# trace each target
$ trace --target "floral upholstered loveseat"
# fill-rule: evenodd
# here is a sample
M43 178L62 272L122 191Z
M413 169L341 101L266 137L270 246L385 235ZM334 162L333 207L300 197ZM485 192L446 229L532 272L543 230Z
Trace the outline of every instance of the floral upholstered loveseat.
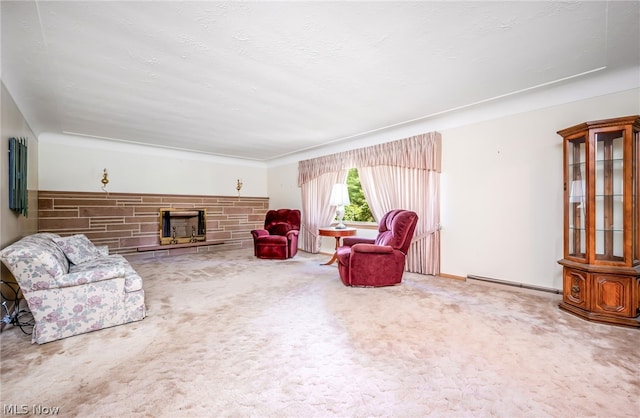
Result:
M13 274L34 317L35 324L31 341L40 344L104 328L140 320L145 317L144 291L141 278L122 255L108 255L108 246L96 247L83 234L65 237L50 233L38 233L23 238L0 251L0 259Z

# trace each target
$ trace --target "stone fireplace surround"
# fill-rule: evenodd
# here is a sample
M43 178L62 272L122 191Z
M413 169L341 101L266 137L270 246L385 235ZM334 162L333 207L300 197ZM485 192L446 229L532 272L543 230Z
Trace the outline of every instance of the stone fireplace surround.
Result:
M265 197L212 196L202 195L177 195L89 192L38 191L38 232L52 232L65 236L82 233L97 245L108 245L110 253L124 255L130 258L149 258L189 253L215 251L232 248L253 248L253 241L250 230L263 228L265 214L269 207L269 198ZM160 246L160 208L196 208L206 210L206 239L196 245L184 244Z

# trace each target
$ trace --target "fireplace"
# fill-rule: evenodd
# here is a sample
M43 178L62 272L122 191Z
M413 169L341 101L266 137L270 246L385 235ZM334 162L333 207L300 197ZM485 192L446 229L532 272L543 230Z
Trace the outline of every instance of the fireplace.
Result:
M190 243L198 242L206 240L206 210L189 208L184 209L178 208L160 208L160 244L164 245Z

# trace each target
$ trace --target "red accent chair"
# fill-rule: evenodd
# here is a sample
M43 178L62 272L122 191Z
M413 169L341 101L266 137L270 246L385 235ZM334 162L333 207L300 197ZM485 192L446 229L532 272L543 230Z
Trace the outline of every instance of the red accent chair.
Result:
M358 286L373 287L394 285L400 283L405 269L405 258L416 228L418 217L415 212L406 210L392 210L384 215L379 224L379 235L374 239L351 237L344 237L342 246L337 249L338 268L341 280L346 286Z
M254 241L254 255L259 258L268 259L286 259L294 257L297 253L298 241L301 219L301 212L297 209L279 209L277 210L269 210L266 215L264 229L254 230L251 231Z

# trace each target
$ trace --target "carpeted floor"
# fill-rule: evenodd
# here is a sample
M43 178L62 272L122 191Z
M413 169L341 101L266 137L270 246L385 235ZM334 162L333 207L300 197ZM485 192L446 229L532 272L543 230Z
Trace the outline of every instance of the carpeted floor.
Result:
M294 259L281 261L255 259L250 249L132 262L145 281L148 315L143 321L86 334L38 346L17 329L6 329L1 335L1 400L5 416L23 406L32 414L39 407L56 407L64 417L248 417L637 417L640 410L640 330L588 323L557 308L560 296L470 281L466 282L406 273L402 285L386 288L347 288L341 283L335 266L321 266L328 257L300 252Z

